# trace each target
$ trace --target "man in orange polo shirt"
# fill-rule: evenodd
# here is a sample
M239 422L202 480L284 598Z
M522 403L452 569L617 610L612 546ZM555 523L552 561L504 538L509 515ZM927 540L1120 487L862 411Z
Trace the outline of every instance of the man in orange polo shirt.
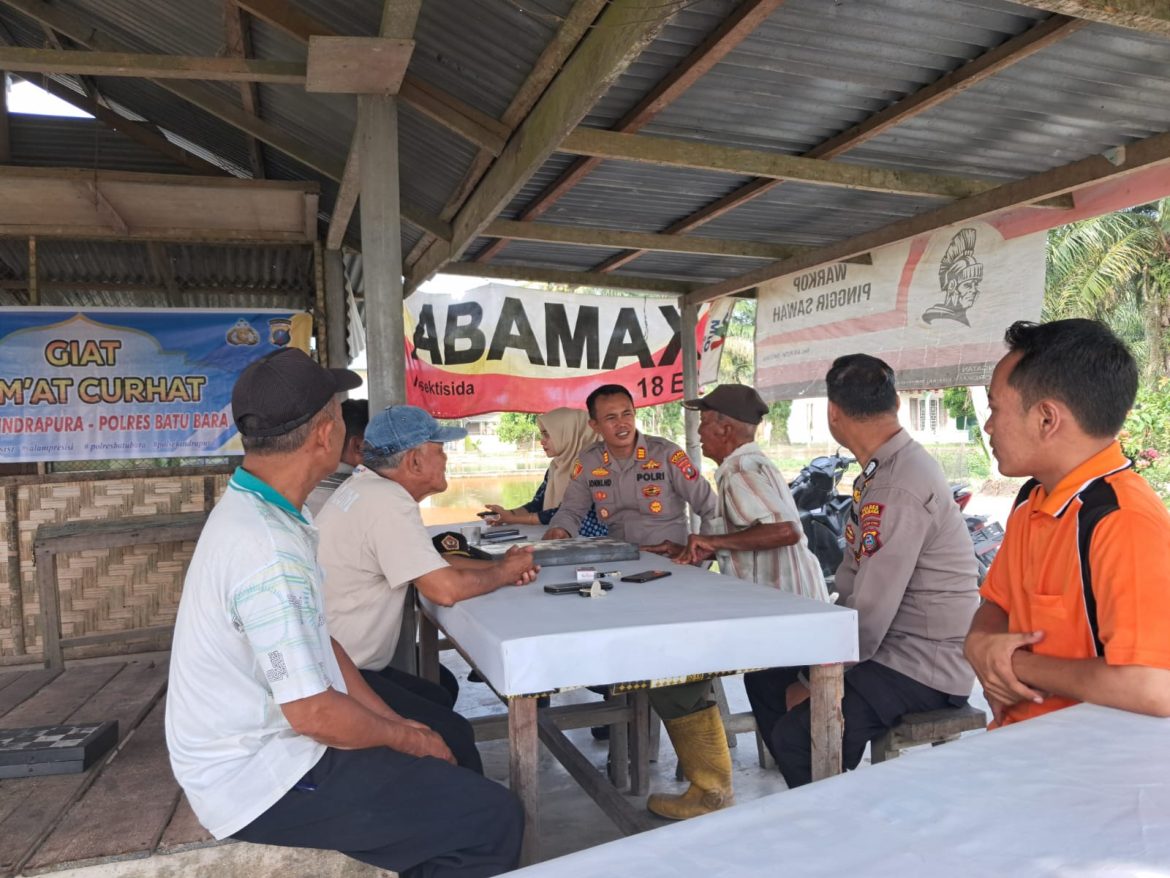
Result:
M1138 380L1137 366L1123 343L1101 323L1074 318L1045 324L1015 322L1004 335L1009 351L995 368L989 394L991 415L985 427L1002 474L1032 477L1024 501L1012 512L1001 549L981 589L984 602L974 616L964 652L982 684L997 726L1023 720L1083 701L1158 716L1170 716L1170 516L1159 498L1123 455L1116 437L1135 398Z

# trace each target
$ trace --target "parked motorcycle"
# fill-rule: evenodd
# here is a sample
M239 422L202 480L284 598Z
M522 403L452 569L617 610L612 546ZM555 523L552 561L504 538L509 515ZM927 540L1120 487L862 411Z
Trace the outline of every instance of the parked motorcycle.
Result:
M844 474L856 459L838 454L816 457L806 465L789 485L810 549L819 562L828 588L832 591L836 571L844 555L844 532L852 500L850 495L839 493L839 484Z
M852 501L850 495L840 493L839 485L844 474L857 460L838 454L816 457L806 465L789 485L811 550L820 563L828 588L832 591L836 571L844 556L845 544L844 534ZM978 582L982 583L1002 542L1004 532L1002 526L983 515L968 514L965 509L973 495L966 484L952 485L952 497L962 512L971 538L978 569Z
M1004 529L998 522L991 521L988 516L982 515L968 514L965 509L973 495L966 484L954 484L952 488L952 495L962 511L973 545L978 568L978 581L981 585L1003 541Z

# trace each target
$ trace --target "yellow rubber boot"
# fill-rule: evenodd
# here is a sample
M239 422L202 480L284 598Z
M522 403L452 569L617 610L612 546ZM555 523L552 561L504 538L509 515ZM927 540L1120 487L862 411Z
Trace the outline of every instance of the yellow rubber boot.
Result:
M715 705L692 714L664 722L685 776L690 782L689 788L681 795L653 794L647 801L647 809L662 817L678 820L686 819L719 810L734 804L731 759L721 718Z

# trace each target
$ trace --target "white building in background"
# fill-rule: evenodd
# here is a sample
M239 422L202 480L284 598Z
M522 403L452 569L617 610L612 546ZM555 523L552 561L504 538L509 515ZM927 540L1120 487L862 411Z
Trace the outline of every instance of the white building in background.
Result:
M968 440L966 425L960 425L949 415L943 402L941 391L908 391L900 393L899 420L915 440L925 444L965 444ZM807 398L793 401L788 421L788 435L793 444L832 444L833 440L828 430L827 415L827 398Z

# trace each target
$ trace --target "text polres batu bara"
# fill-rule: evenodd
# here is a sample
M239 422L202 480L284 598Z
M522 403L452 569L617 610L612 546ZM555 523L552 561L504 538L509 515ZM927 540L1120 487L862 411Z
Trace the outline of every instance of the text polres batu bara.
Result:
M863 282L858 284L842 287L781 303L772 309L772 322L778 322L868 301L871 296L871 282ZM792 281L793 288L800 293L828 284L837 284L846 281L847 269L846 263L837 263L798 275Z

